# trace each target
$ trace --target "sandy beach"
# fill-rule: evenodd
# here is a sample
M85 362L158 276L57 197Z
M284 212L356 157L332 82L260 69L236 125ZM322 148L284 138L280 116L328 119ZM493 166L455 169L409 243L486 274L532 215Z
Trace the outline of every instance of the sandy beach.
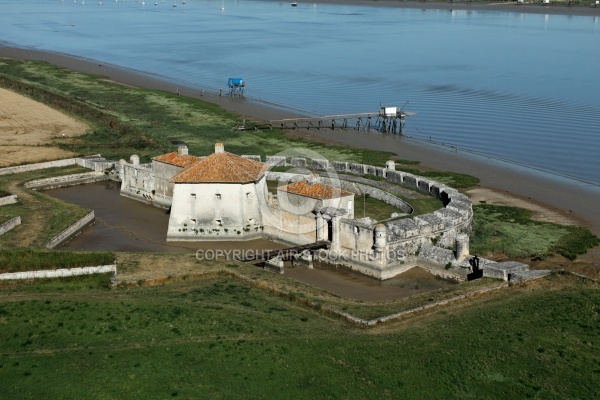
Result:
M600 202L600 186L565 178L529 168L464 151L425 143L421 141L392 135L368 134L362 132L322 130L324 131L302 131L290 132L291 136L370 149L395 152L398 159L419 160L423 166L434 169L453 171L477 176L481 180L480 187L489 190L487 198L483 195L479 200L493 202L492 198L504 194L513 199L519 199L523 202L535 202L537 207L547 210L547 215L554 214L559 215L562 219L579 223L588 227L597 234L600 234L600 214L597 209ZM264 121L302 115L298 112L272 104L235 98L221 97L215 93L202 93L199 89L187 88L157 76L106 64L101 64L95 61L56 53L0 45L0 57L46 61L52 64L80 72L102 75L113 81L138 87L168 91L214 103L247 118Z

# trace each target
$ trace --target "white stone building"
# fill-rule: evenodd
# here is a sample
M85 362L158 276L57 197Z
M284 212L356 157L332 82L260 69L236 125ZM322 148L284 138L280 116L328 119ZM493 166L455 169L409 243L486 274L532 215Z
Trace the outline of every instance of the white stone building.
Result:
M215 153L197 162L175 175L171 180L174 185L171 211L167 235L167 241L230 240L246 240L262 237L263 230L261 210L261 205L267 197L266 173L267 165L224 151L223 143L216 143Z
M200 157L188 155L188 151L187 146L179 146L177 152L173 152L161 155L153 158L151 163L145 164L139 164L139 156L133 154L130 158L130 164L121 159L120 180L121 178L121 195L152 204L167 208L171 206L174 185L171 181L172 177L201 159Z
M311 177L310 180L302 180L277 188L277 205L269 208L269 213L263 217L268 234L277 240L287 242L291 244L306 244L322 240L339 241L339 222L341 218L354 218L354 194L336 187L319 182L319 178Z

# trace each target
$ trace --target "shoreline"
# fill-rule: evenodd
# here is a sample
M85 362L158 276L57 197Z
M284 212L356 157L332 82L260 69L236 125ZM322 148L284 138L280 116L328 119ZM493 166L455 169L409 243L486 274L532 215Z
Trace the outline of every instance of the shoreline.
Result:
M500 192L513 194L525 200L535 202L551 210L570 217L591 229L595 234L600 235L600 215L597 211L600 203L600 187L529 168L513 163L506 162L475 153L429 144L420 140L395 135L369 134L362 132L330 131L296 131L292 136L313 140L375 150L395 152L398 159L419 160L423 167L441 170L446 170L473 175L480 179L480 186ZM246 118L264 121L305 115L299 110L256 100L247 100L227 97L178 84L163 77L82 58L58 53L25 48L19 48L0 42L0 57L5 57L24 60L46 61L54 65L78 72L100 75L117 83L148 89L162 90L198 99L218 105L229 111Z
M585 5L573 5L569 6L567 1L556 2L548 4L542 4L541 1L520 4L515 1L488 2L455 1L457 2L448 1L444 2L440 1L389 0L311 0L297 2L300 8L303 4L327 4L397 8L421 9L434 10L445 10L450 11L455 10L503 12L537 14L584 16L600 16L600 7L593 6L592 1Z
M569 5L568 1L552 2L549 4L544 4L540 1L530 1L526 3L520 4L515 1L500 1L496 2L490 1L483 2L471 1L432 1L424 0L420 1L410 0L311 0L307 1L298 1L298 7L302 7L302 4L330 4L377 7L402 8L412 8L426 10L445 10L450 11L455 10L478 11L511 12L515 13L536 14L594 16L600 15L600 8L593 5L594 1L590 0L588 4L577 4Z

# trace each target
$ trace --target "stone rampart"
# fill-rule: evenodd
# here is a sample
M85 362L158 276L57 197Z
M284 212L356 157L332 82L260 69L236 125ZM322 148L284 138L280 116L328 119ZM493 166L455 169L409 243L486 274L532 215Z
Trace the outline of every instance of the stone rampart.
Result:
M0 175L6 175L26 172L44 169L74 165L79 165L87 168L94 169L93 167L89 167L85 165L87 161L85 160L97 160L101 159L100 155L95 155L87 157L71 158L44 162L39 163L27 164L16 166L0 168Z
M442 275L458 279L463 278L465 271L459 270L453 251L448 249L455 244L457 235L466 233L470 234L473 215L472 205L468 197L454 189L434 180L390 168L383 168L365 164L335 161L330 166L338 172L381 177L388 181L428 195L441 200L444 206L432 213L424 214L411 218L398 219L386 222L386 253L393 256L393 260L382 261L379 266L375 261L361 262L354 260L336 260L340 263L367 274L383 279L391 274L404 269L416 257L423 263L430 263L439 267L452 263L454 270L444 270ZM342 249L354 249L366 252L372 251L373 243L366 243L366 239L359 239L366 235L370 238L374 237L375 223L367 223L357 220L343 220L342 231L347 233L342 235ZM366 193L375 198L396 206L408 214L412 213L412 207L397 197L372 186L341 180L333 181L326 177L320 177L321 182L358 194ZM291 165L278 158L278 165L294 166L307 165L314 169L324 169L321 165L310 164L304 159L296 157L291 160ZM287 181L302 179L292 174L270 172L266 178Z
M0 236L11 230L17 226L21 224L21 218L20 216L16 216L1 224L0 225Z
M9 196L0 197L0 206L5 205L11 204L15 204L17 201L17 195L7 195Z
M6 175L26 172L44 169L57 167L61 167L73 165L77 164L77 158L70 158L66 159L44 162L10 167L0 168L0 175Z
M45 245L45 247L51 249L56 247L66 242L81 232L86 227L94 223L95 219L95 215L93 209L92 211L70 226L49 240Z
M0 280L17 280L30 279L51 278L68 277L96 274L113 273L114 277L117 272L117 264L112 264L110 265L83 267L65 269L43 270L8 273L0 274Z
M107 180L110 178L102 172L88 172L84 173L74 174L34 180L25 183L23 187L34 190L46 190L63 187L73 186L77 185L97 182Z

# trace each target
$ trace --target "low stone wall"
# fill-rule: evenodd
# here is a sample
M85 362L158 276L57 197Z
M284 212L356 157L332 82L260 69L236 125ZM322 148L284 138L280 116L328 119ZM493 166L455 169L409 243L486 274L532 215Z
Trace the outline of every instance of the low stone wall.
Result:
M23 185L25 188L35 190L45 190L78 185L97 182L107 180L110 178L102 172L88 172L86 173L81 173L34 180L27 182Z
M519 273L523 273L528 271L528 265L522 263L509 261L507 262L496 262L488 260L482 260L480 266L483 271L483 276L497 279L501 279L505 281L511 281L512 274Z
M99 155L92 155L94 156L81 157L77 158L76 161L77 165L81 166L85 168L93 170L96 172L103 172L108 169L112 168L117 164L115 161L107 160Z
M17 195L8 195L10 196L5 196L0 198L0 206L4 205L13 204L17 202Z
M1 224L0 225L0 236L11 230L17 226L21 224L21 218L20 216L16 216Z
M94 223L95 221L95 215L93 210L75 223L55 236L46 243L44 247L51 249L56 247L66 242L72 238L80 233L86 227Z
M77 158L70 158L66 159L44 162L40 163L28 164L18 166L10 167L0 168L0 175L5 175L25 172L44 169L58 167L73 165L77 164Z
M73 268L65 269L43 270L8 273L0 274L0 280L20 280L29 279L52 278L67 277L109 273L113 273L113 280L117 272L117 264L112 264L110 265L96 266Z

